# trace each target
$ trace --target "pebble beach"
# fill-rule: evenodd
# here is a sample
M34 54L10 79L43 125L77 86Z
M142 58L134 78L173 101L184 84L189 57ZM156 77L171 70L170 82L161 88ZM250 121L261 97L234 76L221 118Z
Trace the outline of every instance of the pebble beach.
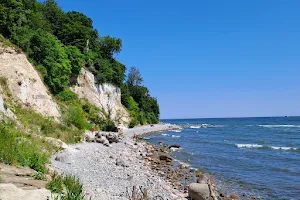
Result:
M152 155L148 155L149 151L153 151L153 147L145 142L133 139L133 135L137 136L148 133L174 129L179 129L179 126L167 124L159 124L127 129L124 130L123 137L118 143L113 143L108 146L98 143L91 143L85 142L78 144L68 146L64 151L59 152L52 157L51 164L53 169L60 174L66 174L73 175L79 179L83 185L86 199L99 200L123 200L130 199L134 187L142 195L145 190L149 199L162 199L166 200L177 199L186 199L187 194L177 189L172 183L167 180L160 174L153 170L150 163Z

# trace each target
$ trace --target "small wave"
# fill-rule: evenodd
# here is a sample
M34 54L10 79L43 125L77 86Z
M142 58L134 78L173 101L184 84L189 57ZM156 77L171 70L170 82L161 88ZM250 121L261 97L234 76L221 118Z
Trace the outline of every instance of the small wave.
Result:
M171 130L171 132L178 132L178 133L183 131L179 130Z
M150 140L152 138L148 137L144 137L144 140Z
M170 148L173 152L174 151L178 152L183 150L183 148L178 148L172 147Z
M282 147L278 146L280 147L274 146L267 146L255 144L234 144L239 148L268 148L276 150L291 150L298 151L299 149L300 148L288 147Z
M182 136L173 135L171 136L177 138L181 137Z
M252 144L234 144L239 148L262 148L263 146L264 145Z
M300 128L300 125L259 125L260 127L271 128Z
M270 148L277 150L298 150L298 148L288 147L281 147L271 146Z
M190 168L191 165L185 162L181 161L180 161L177 159L174 160L176 161L180 164L186 166L188 168Z
M163 133L163 134L160 135L164 136L169 136L169 134L168 134Z
M206 128L214 128L223 127L226 125L221 125L207 124L197 124L187 127L193 129Z

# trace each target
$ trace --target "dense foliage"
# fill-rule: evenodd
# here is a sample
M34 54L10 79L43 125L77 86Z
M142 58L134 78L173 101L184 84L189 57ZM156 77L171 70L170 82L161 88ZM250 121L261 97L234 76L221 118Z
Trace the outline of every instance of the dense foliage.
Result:
M93 20L81 13L73 11L69 12L65 12L60 8L55 0L47 0L43 3L33 0L0 0L0 33L26 52L32 61L40 71L43 76L46 83L54 95L56 95L60 98L72 98L72 94L66 90L79 74L82 67L88 68L95 76L99 84L106 82L112 83L121 88L122 94L122 101L134 118L131 125L158 122L159 116L159 110L157 100L151 97L147 88L141 85L143 79L135 79L139 77L132 77L135 73L130 72L128 79L124 84L126 66L115 59L114 55L122 50L122 43L121 39L108 36L100 37L97 30L93 26Z

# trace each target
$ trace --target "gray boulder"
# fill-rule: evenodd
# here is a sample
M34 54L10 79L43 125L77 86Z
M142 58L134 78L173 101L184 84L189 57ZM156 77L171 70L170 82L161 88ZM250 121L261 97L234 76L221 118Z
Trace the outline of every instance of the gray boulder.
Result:
M55 158L55 160L63 163L71 163L71 159L70 158L71 154L67 152L61 152L57 154Z
M111 143L115 142L116 143L120 142L119 141L118 135L115 133L110 133L106 135L107 140Z
M209 200L210 198L210 190L208 184L193 183L189 185L188 192L189 197L193 199L194 200Z
M208 184L209 180L210 180L210 176L207 174L200 174L197 180L197 183L204 184Z
M106 146L109 146L109 142L106 137L102 136L95 138L95 141L99 143L101 143Z

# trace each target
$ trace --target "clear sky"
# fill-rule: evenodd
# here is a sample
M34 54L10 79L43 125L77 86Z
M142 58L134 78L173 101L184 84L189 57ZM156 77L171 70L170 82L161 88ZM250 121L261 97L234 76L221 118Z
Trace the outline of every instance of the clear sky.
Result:
M151 95L158 98L161 110L161 118L230 117L263 116L300 115L300 0L191 0L187 1L171 0L153 0L149 1L137 0L59 0L59 5L66 11L75 10L84 13L92 19L101 36L109 35L121 38L123 42L123 51L117 56L118 60L124 63L127 67L134 66L140 69L144 79L144 83L150 90Z

